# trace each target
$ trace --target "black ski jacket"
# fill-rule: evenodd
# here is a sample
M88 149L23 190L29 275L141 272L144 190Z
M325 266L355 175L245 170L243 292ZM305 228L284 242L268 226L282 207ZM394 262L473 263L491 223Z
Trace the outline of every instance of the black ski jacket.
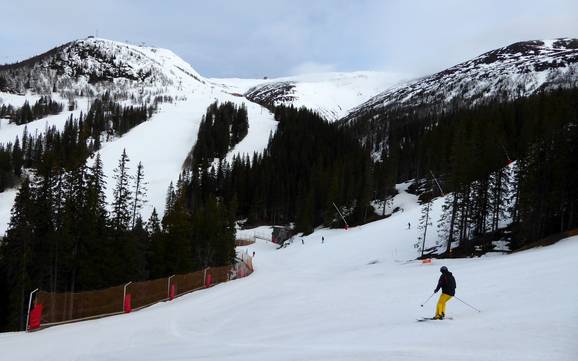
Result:
M435 292L437 293L440 288L441 288L443 293L452 296L456 295L455 294L456 282L451 272L447 271L448 272L443 272L439 279Z

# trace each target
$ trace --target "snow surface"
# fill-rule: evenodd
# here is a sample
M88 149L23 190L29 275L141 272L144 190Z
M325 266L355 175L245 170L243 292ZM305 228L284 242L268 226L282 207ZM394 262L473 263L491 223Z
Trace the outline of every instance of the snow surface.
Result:
M23 95L15 94L3 92L0 92L0 105L11 105L16 108L17 107L21 107L27 99L32 105L41 97L38 95L29 94Z
M134 313L55 327L28 334L20 332L0 334L0 354L7 360L212 360L416 360L530 361L534 360L575 361L578 354L578 289L574 280L578 270L578 237L569 238L554 245L514 254L471 259L435 260L429 265L409 260L416 256L413 247L418 231L414 228L407 230L407 222L418 218L420 207L407 205L404 212L397 212L387 219L347 230L319 230L286 248L278 250L272 243L257 239L257 243L238 250L257 253L254 259L255 272L251 276L187 295L168 303L161 303ZM457 296L483 311L478 313L454 298L448 303L447 313L454 320L417 322L417 318L433 315L436 296L421 309L420 305L432 293L438 278L440 265L446 265L457 279ZM442 198L434 203L434 217L438 217Z
M89 108L89 102L87 98L77 98L77 108L72 111L67 110L68 101L55 94L50 95L53 100L64 105L65 110L56 115L50 115L23 125L18 125L8 122L8 119L4 119L0 118L0 143L14 143L17 136L22 143L22 135L26 127L28 134L35 135L39 133L44 133L47 128L54 126L58 129L63 129L66 122L71 115L75 118L79 117L81 112L86 113ZM21 106L24 102L23 98L27 98L32 106L39 96L31 95L25 96L16 96L6 99L5 104L11 104L15 106ZM0 98L4 97L7 93L0 93Z
M12 206L16 197L17 193L17 189L8 189L3 192L0 192L0 239L4 236L5 232L7 229L10 221L11 213Z
M210 79L215 83L222 84L235 93L244 94L254 87L263 89L267 93L269 89L274 90L286 83L291 83L294 87L289 94L293 100L275 101L274 105L292 105L296 107L305 107L316 111L328 121L335 121L346 115L352 108L368 100L377 94L410 77L404 74L366 71L358 71L356 72L333 72L301 75L263 80L264 79Z

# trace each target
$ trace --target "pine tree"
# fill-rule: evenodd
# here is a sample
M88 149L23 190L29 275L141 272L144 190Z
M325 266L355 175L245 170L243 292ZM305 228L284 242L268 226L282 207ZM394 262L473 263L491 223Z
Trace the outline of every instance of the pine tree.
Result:
M167 265L166 248L166 238L161 228L161 224L156 209L154 209L147 223L147 231L149 235L150 245L147 264L150 276L153 279L162 277L169 274L169 266Z
M193 258L192 233L193 229L190 217L181 200L177 200L174 205L173 209L170 213L166 213L163 219L163 228L167 237L165 257L167 268L168 273L184 273L191 272L194 268L195 263Z
M64 199L61 231L62 237L61 242L66 250L66 258L62 260L69 271L69 276L68 291L75 292L78 286L84 283L83 279L87 265L86 260L89 255L90 238L89 235L91 231L87 222L88 218L86 204L87 196L86 192L87 188L87 168L84 162L75 168L65 173Z
M29 179L25 178L21 185L13 206L8 230L5 238L0 244L0 261L2 265L4 282L8 289L7 297L8 308L5 312L7 316L7 328L14 330L25 330L27 296L31 289L33 276L31 272L34 244L36 237L33 226L33 197Z
M132 213L132 217L131 228L134 228L138 213L142 208L145 202L146 193L147 189L146 186L147 184L144 180L144 167L141 162L138 163L136 176L134 178L134 185Z
M22 173L23 159L23 152L20 146L19 138L17 136L16 139L12 148L12 163L14 171L14 174L18 177L20 177Z
M93 166L91 167L87 182L87 201L88 211L91 217L98 220L98 224L97 228L102 231L105 229L107 216L106 203L106 197L104 192L106 188L106 177L104 174L103 165L100 154L101 153L97 153Z
M423 196L420 219L419 220L418 230L423 231L423 233L418 239L417 247L420 253L420 257L424 257L425 248L427 237L427 233L429 226L432 226L431 217L430 215L432 206L433 198L433 193L431 187Z
M117 167L114 171L115 188L113 192L112 215L112 223L113 229L117 232L122 232L129 229L131 222L131 206L132 196L130 190L131 177L128 173L129 169L128 165L129 159L125 149L122 154Z
M174 209L176 200L175 188L174 190L173 182L171 181L167 190L167 192L165 200L165 210L164 214L166 215L171 213Z

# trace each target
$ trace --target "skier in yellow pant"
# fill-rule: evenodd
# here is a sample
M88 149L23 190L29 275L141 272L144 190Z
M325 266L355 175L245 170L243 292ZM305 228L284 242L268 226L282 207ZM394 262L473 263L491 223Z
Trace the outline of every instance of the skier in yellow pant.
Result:
M435 318L438 319L443 319L445 316L446 303L453 297L451 296L446 294L442 292L442 293L439 298L436 308L436 314Z
M440 268L441 275L434 293L438 292L441 287L442 293L438 301L436 309L436 314L434 319L442 320L445 316L445 312L446 304L455 294L456 283L455 279L452 274L445 265Z

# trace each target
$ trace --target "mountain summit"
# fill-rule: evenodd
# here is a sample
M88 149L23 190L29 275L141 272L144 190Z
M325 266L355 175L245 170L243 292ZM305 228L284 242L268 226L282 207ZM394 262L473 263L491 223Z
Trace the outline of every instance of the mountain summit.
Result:
M181 87L194 82L204 82L200 75L186 62L169 50L151 47L134 45L103 39L91 37L67 43L42 54L17 63L0 66L0 78L4 79L3 90L21 93L31 89L37 93L47 93L55 90L93 91L103 86L118 90L133 87L165 87L170 86Z

